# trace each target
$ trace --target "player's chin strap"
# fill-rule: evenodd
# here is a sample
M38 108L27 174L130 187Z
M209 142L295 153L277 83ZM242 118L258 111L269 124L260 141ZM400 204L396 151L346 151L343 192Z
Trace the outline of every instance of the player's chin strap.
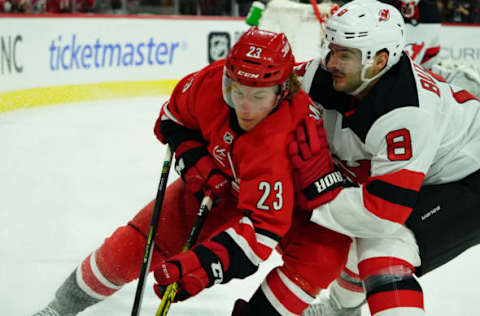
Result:
M349 94L355 96L356 96L362 92L365 88L369 86L370 83L380 77L385 73L391 68L391 64L390 66L386 65L381 71L371 78L366 78L365 75L367 68L371 66L373 63L373 61L369 61L364 65L363 65L361 73L361 78L362 82L358 88L352 92L347 94Z

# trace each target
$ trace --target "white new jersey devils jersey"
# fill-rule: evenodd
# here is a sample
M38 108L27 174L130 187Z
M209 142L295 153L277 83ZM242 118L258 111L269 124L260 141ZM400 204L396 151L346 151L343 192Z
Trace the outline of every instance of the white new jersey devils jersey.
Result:
M421 185L446 183L461 179L480 168L480 101L464 90L454 91L449 85L405 56L383 76L365 99L360 102L349 95L333 90L331 75L320 67L317 60L304 64L299 74L303 75L303 86L321 110L332 154L346 169L348 175L359 183L358 187L343 189L335 200L320 207L313 212L312 220L321 225L354 237L374 237L391 236L406 220L416 202Z

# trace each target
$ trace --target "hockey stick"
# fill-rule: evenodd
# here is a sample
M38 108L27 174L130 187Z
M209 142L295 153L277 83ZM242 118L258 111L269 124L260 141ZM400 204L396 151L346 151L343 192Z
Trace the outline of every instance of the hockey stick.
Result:
M183 252L189 251L197 241L200 231L211 208L213 203L211 192L207 192L204 197L202 201L190 234L182 251ZM169 310L171 304L174 300L179 286L177 282L175 282L167 286L160 304L156 313L156 316L166 316Z
M322 26L322 29L325 22L326 22L324 18L322 16L318 7L317 2L316 0L310 0L310 2L313 8L314 13L318 20Z
M131 316L138 316L143 296L146 280L150 266L158 223L160 212L163 202L165 193L172 159L173 159L173 154L169 146L167 145L165 156L157 193L149 229L146 241L145 250L136 290L134 304L133 304Z
M317 3L317 0L310 0L310 3L313 8L313 11L316 17L320 24L323 33L325 33L325 25L327 21L328 18L332 15L339 9L339 5L334 5L330 8L329 12L323 15L322 14Z

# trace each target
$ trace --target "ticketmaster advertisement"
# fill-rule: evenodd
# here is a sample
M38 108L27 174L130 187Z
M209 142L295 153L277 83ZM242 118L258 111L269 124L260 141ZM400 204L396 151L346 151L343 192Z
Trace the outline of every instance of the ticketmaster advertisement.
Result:
M218 59L225 57L228 50L237 37L248 28L242 20L218 20L155 18L82 18L78 17L66 18L42 18L37 16L28 18L0 18L0 73L1 79L0 92L14 90L62 85L120 81L175 80Z

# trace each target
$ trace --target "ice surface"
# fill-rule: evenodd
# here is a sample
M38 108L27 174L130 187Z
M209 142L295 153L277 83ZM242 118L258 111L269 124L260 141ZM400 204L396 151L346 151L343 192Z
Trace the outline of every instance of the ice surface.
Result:
M145 98L57 105L0 114L0 315L29 316L47 304L57 288L83 258L100 245L105 237L111 234L116 227L123 225L141 208L155 196L162 164L164 148L153 135L153 126L164 98ZM480 258L479 247L468 251L456 260L421 279L426 298L427 315L444 316L478 316L478 301L477 274ZM249 298L270 268L281 262L277 254L255 275L245 280L217 286L186 302L173 305L168 315L229 315L236 297ZM106 315L130 315L136 286L135 281L107 300L85 311L81 316ZM159 302L152 289L151 277L146 286L141 315L154 315Z

